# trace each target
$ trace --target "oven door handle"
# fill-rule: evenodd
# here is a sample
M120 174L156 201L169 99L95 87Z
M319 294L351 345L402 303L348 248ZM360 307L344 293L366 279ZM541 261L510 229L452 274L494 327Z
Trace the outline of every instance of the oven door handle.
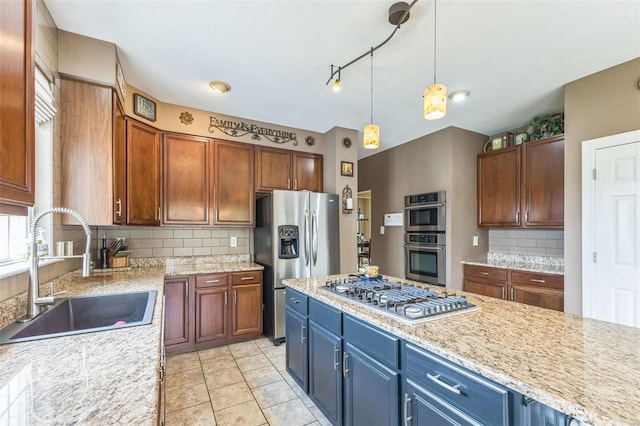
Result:
M425 246L417 244L405 244L404 246L405 248L423 250L423 251L444 250L445 246L441 245L435 246Z
M436 203L434 204L425 204L413 206L405 206L404 209L407 210L413 210L429 208L438 207L444 207L444 203Z

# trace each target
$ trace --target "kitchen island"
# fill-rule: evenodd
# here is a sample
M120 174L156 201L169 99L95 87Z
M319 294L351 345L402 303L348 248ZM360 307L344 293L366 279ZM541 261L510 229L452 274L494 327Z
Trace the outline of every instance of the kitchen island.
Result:
M159 388L162 342L164 278L168 276L253 270L261 270L262 266L249 262L240 262L161 265L151 262L151 266L135 267L122 271L110 271L83 278L78 271L67 274L53 281L56 292L65 291L64 297L157 290L152 323L147 325L4 345L0 345L0 424L42 425L57 424L99 424L156 425L158 420ZM0 304L0 327L23 315L27 296L23 294ZM49 290L46 286L42 286L42 295Z
M595 425L640 425L640 330L513 302L509 302L465 293L470 303L479 306L481 310L412 325L399 321L359 303L322 289L327 281L346 278L346 274L326 277L284 280L287 286L415 345L536 401L584 422ZM386 277L394 281L411 283L410 281Z

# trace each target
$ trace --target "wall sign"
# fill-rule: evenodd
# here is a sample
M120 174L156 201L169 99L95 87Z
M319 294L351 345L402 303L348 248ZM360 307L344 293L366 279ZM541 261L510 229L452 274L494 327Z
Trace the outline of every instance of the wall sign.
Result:
M230 120L221 120L213 116L210 116L209 132L214 133L214 129L218 129L225 134L232 137L241 137L252 133L252 140L260 140L263 136L270 141L277 144L283 144L292 141L294 146L298 145L297 137L296 133L276 130L242 122L238 122Z
M144 118L150 121L156 122L156 104L155 102L140 95L135 92L133 97L134 103L134 108L133 110L135 114Z

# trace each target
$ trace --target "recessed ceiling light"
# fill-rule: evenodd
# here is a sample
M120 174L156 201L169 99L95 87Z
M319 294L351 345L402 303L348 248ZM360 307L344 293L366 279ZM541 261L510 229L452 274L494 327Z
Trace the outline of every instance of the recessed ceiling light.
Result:
M231 86L227 83L223 81L212 81L209 83L209 87L213 90L219 93L223 94L231 90Z
M449 99L450 99L455 102L460 102L470 95L470 92L466 90L459 90L453 92L448 95Z

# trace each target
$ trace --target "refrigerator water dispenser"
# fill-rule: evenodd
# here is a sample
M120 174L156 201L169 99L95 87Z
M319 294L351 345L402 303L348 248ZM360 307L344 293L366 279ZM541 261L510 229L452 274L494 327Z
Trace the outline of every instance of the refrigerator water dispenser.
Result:
M278 251L280 259L293 259L299 257L299 239L298 226L294 225L282 225L278 227L279 243L279 247Z

